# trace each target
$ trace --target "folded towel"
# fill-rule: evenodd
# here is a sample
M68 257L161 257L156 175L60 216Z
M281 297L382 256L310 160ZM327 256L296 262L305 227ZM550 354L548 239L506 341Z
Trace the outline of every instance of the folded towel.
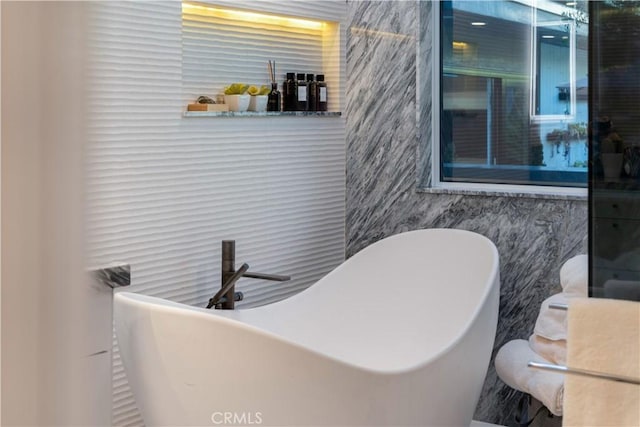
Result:
M541 402L555 415L562 416L563 408L563 389L564 375L527 367L529 360L544 363L551 363L537 354L529 347L529 343L525 340L513 340L502 346L495 357L495 365L498 376L508 385L513 388L531 395Z
M583 254L575 256L566 261L561 268L560 273L560 282L565 296L575 296L586 297L588 294L588 256Z
M575 298L570 301L568 313L567 367L585 369L599 372L622 375L636 378L640 378L640 303L620 300L588 298ZM640 386L636 385L574 375L566 375L563 426L632 426L636 427L640 425Z
M541 305L540 310L534 329L534 334L549 340L565 340L567 336L566 310L553 309L549 308L549 304L555 303L562 304L568 304L569 299L562 292L545 299Z
M567 321L567 311L549 308L549 304L568 304L571 298L587 296L588 278L588 257L584 255L578 255L566 261L560 269L560 281L564 292L551 296L542 302L533 333L529 339L529 344L532 350L553 363L564 365L566 357Z
M529 339L529 345L534 352L553 363L560 365L566 365L566 340L550 340L539 336L535 334L532 334Z

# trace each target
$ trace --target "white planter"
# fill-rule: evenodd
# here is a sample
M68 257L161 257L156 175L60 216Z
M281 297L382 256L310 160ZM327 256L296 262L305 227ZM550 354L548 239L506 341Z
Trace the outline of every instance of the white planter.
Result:
M602 153L601 156L605 181L615 181L619 179L621 174L623 161L623 153Z
M249 111L262 112L266 111L268 100L268 95L256 95L251 97L249 105Z
M225 100L225 104L229 106L229 111L238 112L248 111L247 110L249 106L251 95L224 95Z

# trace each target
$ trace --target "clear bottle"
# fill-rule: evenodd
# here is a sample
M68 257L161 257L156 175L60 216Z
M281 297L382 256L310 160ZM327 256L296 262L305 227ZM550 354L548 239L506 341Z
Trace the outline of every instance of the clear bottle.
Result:
M317 90L318 88L317 83L314 79L314 74L306 74L308 89L308 111L317 111L318 107L317 103L318 95Z
M304 73L297 73L297 111L307 111L308 107L308 88Z
M278 112L281 111L281 94L279 90L278 91L278 86L277 82L271 82L271 91L268 96L267 111L274 111Z
M295 111L297 108L297 85L295 79L295 73L286 73L286 80L283 85L283 111Z
M325 83L324 79L324 75L318 73L317 78L317 111L327 111L328 98L326 81Z

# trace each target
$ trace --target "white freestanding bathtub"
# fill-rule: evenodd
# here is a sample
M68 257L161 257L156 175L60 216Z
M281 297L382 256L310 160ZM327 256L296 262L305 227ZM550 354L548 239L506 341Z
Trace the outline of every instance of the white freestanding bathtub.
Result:
M496 332L499 292L499 254L491 241L476 233L450 229L429 229L398 234L380 241L361 251L308 289L288 299L262 307L242 310L206 310L124 291L115 295L115 326L125 371L146 425L195 426L222 425L305 426L469 426L485 377Z

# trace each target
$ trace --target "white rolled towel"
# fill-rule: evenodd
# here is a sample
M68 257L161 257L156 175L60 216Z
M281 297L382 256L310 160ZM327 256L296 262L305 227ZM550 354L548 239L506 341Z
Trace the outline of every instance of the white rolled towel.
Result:
M562 304L568 304L569 299L563 293L559 293L550 297L543 301L534 329L534 333L529 338L529 344L532 350L544 358L554 363L564 365L566 358L566 346L567 328L566 311L562 310L548 308L551 303Z
M588 279L589 275L588 266L588 255L582 254L573 257L566 261L561 268L560 273L560 282L565 296L570 297L587 297L588 293Z
M553 309L548 306L551 304L568 304L569 300L562 292L545 299L541 305L534 329L534 334L549 340L566 340L567 336L567 316L565 310Z
M532 368L526 366L530 360L542 363L552 363L532 351L527 340L518 339L507 342L498 352L495 359L495 365L498 376L508 385L513 388L531 395L544 404L554 415L561 416L563 411L564 375Z
M567 341L565 340L550 340L539 336L535 334L532 334L529 339L529 345L534 352L553 363L560 365L566 365Z

